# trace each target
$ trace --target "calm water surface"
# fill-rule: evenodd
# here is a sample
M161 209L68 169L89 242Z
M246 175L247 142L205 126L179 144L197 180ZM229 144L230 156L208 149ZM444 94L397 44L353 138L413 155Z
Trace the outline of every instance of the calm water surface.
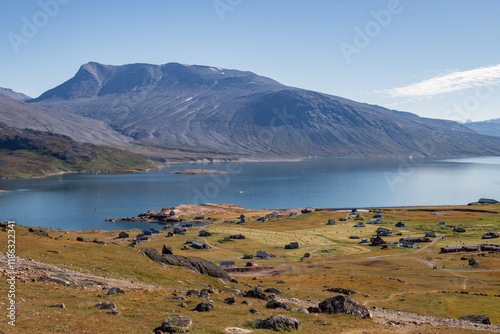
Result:
M0 180L0 189L9 191L0 195L0 221L14 220L23 225L70 229L93 229L112 230L149 227L153 225L134 222L105 223L104 218L135 216L144 211L191 203L232 203L251 208L291 208L308 206L329 208L426 205L465 204L483 197L500 199L500 157L484 157L456 159L375 159L371 158L355 159L321 159L297 162L268 162L226 163L202 165L180 165L161 170L138 174L67 175L29 180ZM190 168L204 168L231 172L224 175L185 175L171 174L167 172Z

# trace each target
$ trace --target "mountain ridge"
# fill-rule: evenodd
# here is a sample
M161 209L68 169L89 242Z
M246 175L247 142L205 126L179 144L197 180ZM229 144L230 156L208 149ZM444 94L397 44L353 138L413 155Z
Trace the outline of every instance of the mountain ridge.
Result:
M276 81L253 73L216 67L170 63L162 65L134 64L115 66L91 62L81 66L74 77L29 102L33 104L66 111L102 121L124 135L134 138L136 143L148 146L153 145L180 151L191 150L201 150L245 157L281 157L318 155L323 156L431 155L435 156L500 155L500 141L494 138L482 136L456 122L424 118L412 114L349 100L344 98L283 85Z

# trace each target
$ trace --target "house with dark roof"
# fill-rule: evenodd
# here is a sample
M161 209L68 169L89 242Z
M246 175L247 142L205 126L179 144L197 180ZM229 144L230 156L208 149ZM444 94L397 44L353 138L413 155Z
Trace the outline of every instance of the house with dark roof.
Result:
M405 224L403 222L399 222L394 225L397 227L405 227Z
M118 236L118 238L129 238L130 236L128 233L124 232L120 232Z
M219 268L226 269L231 268L235 268L236 266L234 261L228 261L224 262L220 262L219 266L221 267Z
M482 237L482 239L488 239L499 238L499 233L495 232L489 232L485 233Z
M199 236L201 237L212 236L212 233L209 232L204 230L202 230L199 232Z
M197 241L192 240L194 241L191 241L192 248L193 247L197 249L204 249L209 247L205 244Z
M386 244L384 240L379 236L378 236L374 238L370 238L371 245L382 245Z
M292 242L290 243L286 245L285 244L285 249L298 249L299 247L299 243L297 242Z
M258 251L256 254L257 257L264 258L269 258L273 257L273 255L268 253L264 251Z

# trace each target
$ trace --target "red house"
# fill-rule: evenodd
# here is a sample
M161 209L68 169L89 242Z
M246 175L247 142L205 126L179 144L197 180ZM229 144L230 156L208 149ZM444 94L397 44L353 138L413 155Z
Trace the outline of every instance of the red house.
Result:
M455 245L457 246L450 246L442 247L441 249L441 253L457 252L461 252L463 249L463 247L459 245Z
M252 260L246 263L247 268L248 267L257 266L257 262L256 260Z

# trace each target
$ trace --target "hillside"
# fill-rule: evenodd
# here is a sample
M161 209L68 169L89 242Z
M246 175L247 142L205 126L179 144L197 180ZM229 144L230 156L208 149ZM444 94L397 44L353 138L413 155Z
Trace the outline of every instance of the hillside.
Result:
M73 78L30 101L31 104L62 110L105 122L121 134L134 138L136 144L160 148L175 154L188 156L192 152L205 152L205 157L217 154L241 157L300 157L313 155L324 156L377 156L402 155L447 156L500 155L500 138L485 137L455 122L423 118L412 114L361 103L330 95L285 86L271 79L248 72L211 67L170 63L163 65L135 64L112 66L92 62L82 66Z
M4 88L0 87L0 96L9 98L14 100L21 101L25 101L30 99L32 98L22 93L16 92L11 89L7 88Z
M0 123L0 178L42 177L52 174L88 171L123 171L142 170L154 168L154 164L143 156L111 147L79 143L66 136L45 132L27 129L23 130L10 128Z
M490 120L477 122L469 122L464 124L465 126L474 131L483 135L493 136L500 137L500 119L494 119Z
M0 122L10 127L22 129L26 128L36 130L49 132L57 134L66 135L76 141L96 144L113 145L125 145L134 140L115 131L108 125L103 122L59 110L56 110L14 100L10 98L0 96Z
M360 213L359 218L346 212L318 211L302 214L300 209L276 210L279 215L273 215L271 210L253 210L234 205L209 204L200 206L182 205L175 208L178 216L188 221L199 215L210 215L208 225L188 227L185 235L166 237L171 228L149 236L149 240L133 246L132 241L141 230L129 230L129 237L117 238L119 231L67 231L16 226L18 277L16 281L17 329L20 333L32 333L36 325L37 333L151 333L168 317L180 316L189 317L193 322L190 333L245 333L228 330L235 327L254 333L274 333L266 329L257 329L247 322L280 314L301 321L301 329L290 333L439 333L460 334L500 332L500 317L498 285L500 253L480 250L455 253L440 253L440 248L462 242L467 245L489 242L480 238L484 233L499 230L500 204L484 205L429 207L382 208L383 224L354 228L354 224L362 219L367 222L376 212ZM216 263L234 261L237 267L228 271L234 280L222 280L175 265L162 265L143 255L144 247L161 251L165 243L175 255L203 259ZM362 319L353 315L316 313L320 301L339 295L347 295L356 302L367 307L373 317ZM371 246L360 239L374 237L379 226L389 230L395 235L382 238L388 243L396 243L402 236L422 236L431 231L435 233L432 242L420 243L418 248ZM0 267L6 268L8 224L0 224ZM244 254L256 254L260 249L276 256L271 258L254 258L258 265L247 268ZM459 320L463 315L487 315L492 325L483 325ZM189 239L207 243L209 248L181 250ZM206 312L194 312L195 306L208 299L213 301L214 308ZM260 299L255 295L242 295L257 287L261 288L267 300ZM283 303L288 309L267 308L271 300ZM463 226L467 231L456 235L453 231L453 226ZM108 309L98 309L94 306L106 302L114 304ZM300 248L288 249L283 246L291 242L298 242ZM236 222L243 211L248 219L242 225ZM223 239L228 236L242 233L246 239ZM208 231L210 235L199 237L200 229ZM0 272L2 279L8 279L7 272ZM266 222L257 221L264 216L268 217ZM326 225L334 218L336 225ZM394 226L401 221L405 226Z

